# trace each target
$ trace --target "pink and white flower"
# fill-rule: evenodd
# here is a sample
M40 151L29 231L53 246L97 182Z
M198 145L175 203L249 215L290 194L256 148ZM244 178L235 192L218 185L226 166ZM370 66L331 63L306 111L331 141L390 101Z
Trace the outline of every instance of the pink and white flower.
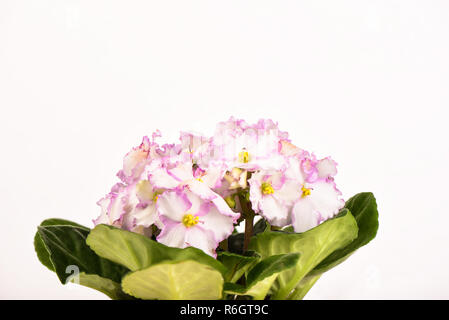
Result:
M103 223L148 235L154 224L161 230L157 240L170 246L183 248L189 246L198 247L213 257L218 244L231 234L243 208L251 207L253 211L263 216L271 225L281 227L292 225L296 232L303 232L334 216L344 205L340 192L336 187L333 177L337 174L336 162L329 157L319 160L314 155L292 144L286 132L280 131L277 124L271 120L261 120L253 125L231 117L228 121L219 123L212 138L189 132L181 132L179 143L159 146L154 140L160 136L159 130L152 134L152 139L144 137L141 144L130 151L124 158L122 170L117 174L122 181L114 186L109 194L100 200L101 214L93 223L98 224ZM238 196L249 189L249 203L245 207Z
M129 152L125 155L123 162L123 168L116 175L125 183L130 184L138 180L140 176L143 172L146 166L151 160L157 156L156 152L158 148L158 146L154 141L155 138L161 134L157 131L158 132L153 133L153 141L150 141L147 136L143 137L142 143L137 147L134 148Z
M224 173L220 166L206 171L197 168L195 169L191 162L163 163L155 164L158 162L154 162L155 165L149 173L149 179L156 188L163 189L173 189L179 187L186 186L191 190L205 199L215 198L216 194L211 190L221 184L221 178Z
M299 181L282 171L259 171L252 174L252 178L248 181L250 185L250 199L253 210L261 215L273 226L283 227L289 224L291 220L290 215L293 204L300 196L301 185Z
M186 187L181 187L173 190L167 191L160 196L157 203L158 210L163 227L157 238L158 241L169 246L181 248L192 246L200 249L212 256L216 256L215 250L221 241L225 239L232 234L236 222L240 215L232 211L222 198L217 195L212 199L204 199L191 191Z
M284 164L284 158L280 153L281 146L280 141L287 138L287 134L278 130L277 125L270 120L260 120L257 124L250 126L245 121L232 118L230 120L218 124L214 135L212 139L211 151L210 153L216 161L226 164L227 169L230 170L235 167L251 171L260 170L281 169Z
M101 207L101 214L94 222L95 225L100 224L106 224L115 226L123 229L140 233L144 233L151 225L156 224L160 225L156 209L156 202L158 193L150 184L147 180L142 180L137 183L127 186L123 184L119 183L114 186L109 194L96 203Z
M336 174L336 163L329 158L318 160L313 156L306 154L299 158L291 159L290 171L292 175L296 176L296 180L301 183L301 194L295 202L291 212L291 222L295 232L304 232L318 225L322 222L334 216L344 205L344 200L340 198L341 193L336 187L332 177Z

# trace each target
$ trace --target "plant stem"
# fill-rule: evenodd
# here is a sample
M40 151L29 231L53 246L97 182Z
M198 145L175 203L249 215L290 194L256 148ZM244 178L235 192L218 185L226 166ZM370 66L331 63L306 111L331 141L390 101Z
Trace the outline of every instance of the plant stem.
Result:
M253 234L253 223L255 214L252 209L248 206L248 202L245 197L245 196L240 194L239 197L239 201L243 212L242 212L245 218L245 226L244 239L243 252L247 251L250 241L251 238Z
M254 213L253 215L252 213L248 215L245 220L245 226L244 243L243 252L247 251L250 241L251 238L253 234L253 227Z

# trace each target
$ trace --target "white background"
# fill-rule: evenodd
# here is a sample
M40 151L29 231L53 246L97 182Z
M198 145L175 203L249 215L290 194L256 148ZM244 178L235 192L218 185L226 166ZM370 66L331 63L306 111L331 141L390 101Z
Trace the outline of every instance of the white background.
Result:
M1 172L0 193L0 298L64 299L105 298L101 293L77 285L62 286L55 275L40 264L33 249L33 237L37 226L44 218L61 217L90 226L99 212L96 202L116 182L123 155L144 136L160 128L167 142L176 140L180 129L212 133L216 122L226 120L232 115L252 121L265 117L278 121L282 130L289 131L294 143L321 156L331 155L340 164L336 182L347 198L360 191L372 191L376 195L380 214L380 228L376 239L319 280L306 298L313 299L449 299L448 135L449 79L449 1L244 1L61 1L1 1L0 5L0 109Z

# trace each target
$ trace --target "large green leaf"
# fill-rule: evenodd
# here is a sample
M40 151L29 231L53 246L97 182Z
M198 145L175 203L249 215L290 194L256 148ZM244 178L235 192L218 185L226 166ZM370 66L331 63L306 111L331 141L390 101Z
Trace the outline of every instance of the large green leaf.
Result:
M234 283L224 283L224 292L229 295L237 295L245 299L250 300L251 298L254 300L262 300L265 298L277 277L278 277L279 273L275 273L257 282L249 287L242 285Z
M347 201L345 206L355 218L359 229L357 238L345 247L333 252L320 263L303 279L301 281L289 298L292 299L302 299L308 291L319 278L325 272L346 260L351 255L358 249L371 241L376 236L378 228L378 214L376 201L374 195L368 191L364 193L360 193L354 196Z
M358 249L371 241L376 236L378 228L378 214L376 201L374 195L369 192L364 193L360 193L354 196L347 201L345 206L351 213L354 217L357 223L359 229L357 238L349 244L343 248L335 251L314 268L313 273L317 274L322 273L337 265L342 262Z
M201 250L193 247L184 248L184 249L169 247L148 238L142 235L113 227L108 225L97 225L90 233L86 241L89 246L100 256L125 266L132 271L140 270L164 261L174 261L193 260L210 266L218 270L224 275L227 270L219 261L206 254Z
M247 287L251 286L260 281L274 274L295 267L300 257L300 253L290 253L288 254L284 254L274 255L266 258L261 261L254 266L249 272L247 276Z
M300 256L300 253L291 253L289 254L281 254L267 257L255 265L248 273L246 279L246 286L243 286L227 283L225 287L225 292L229 294L246 295L251 296L256 300L264 299L279 273L285 270L295 267Z
M218 253L217 258L226 268L227 270L224 276L224 281L234 283L240 279L247 270L252 266L260 260L260 256L256 253L252 252L247 255L241 255L225 251Z
M121 284L109 279L101 277L95 274L88 274L81 272L77 277L75 276L68 278L68 281L82 285L99 291L105 294L112 299L117 300L126 300L133 299L132 297L126 294L122 291Z
M120 283L121 278L127 271L125 268L100 257L95 254L85 243L89 230L83 227L79 227L67 225L48 225L38 227L39 234L49 253L50 259L61 282L65 283L70 274L66 272L66 268L73 265L78 267L80 272L84 272L88 274L96 274Z
M40 232L36 232L34 239L34 245L37 256L41 263L45 266L52 271L55 271L54 267L50 259L50 254L47 249L39 233ZM52 219L47 219L42 222L40 226L61 225L69 225L76 226L87 229L89 229L71 221L55 218L50 218Z
M302 300L303 298L321 276L321 272L320 274L315 274L309 273L308 275L303 278L295 288L288 298L290 300Z
M356 222L349 210L345 209L334 218L326 221L318 226L304 233L288 233L280 231L275 232L267 231L259 234L251 240L249 248L261 254L263 259L275 255L289 253L300 253L300 257L294 268L281 272L272 286L273 294L272 299L286 299L292 291L309 272L334 251L343 248L356 238L358 229Z
M39 259L43 264L56 273L60 281L64 284L70 281L98 290L113 299L128 299L131 297L122 292L120 285L121 278L128 270L121 266L98 256L86 245L85 241L90 230L85 227L67 220L59 219L49 219L42 222L38 229L34 239L35 249Z
M184 261L169 261L153 265L145 269L133 272L125 276L122 282L123 291L135 297L143 299L174 300L213 300L222 298L223 278L221 273L208 265L190 260Z
M228 248L229 252L239 254L239 255L243 254L244 238L244 234L242 233L234 233L228 237Z

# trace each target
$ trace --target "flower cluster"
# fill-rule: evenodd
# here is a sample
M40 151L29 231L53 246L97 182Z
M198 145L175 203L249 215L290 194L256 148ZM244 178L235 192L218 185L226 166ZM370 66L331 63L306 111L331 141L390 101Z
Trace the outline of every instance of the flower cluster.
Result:
M334 216L345 205L333 180L337 172L335 161L330 158L318 159L312 154L293 145L288 138L288 134L279 130L277 124L270 120L261 120L251 125L242 120L231 119L218 124L212 138L181 131L180 143L159 145L155 140L160 136L159 132L154 133L151 138L145 137L140 145L132 149L124 158L123 167L117 174L121 181L112 188L110 193L100 200L101 214L93 223L108 224L149 236L168 246L183 248L190 246L197 247L212 256L216 256L215 251L219 244L233 233L235 226L249 214L259 214L272 226L281 228L292 225L294 232L303 232Z

